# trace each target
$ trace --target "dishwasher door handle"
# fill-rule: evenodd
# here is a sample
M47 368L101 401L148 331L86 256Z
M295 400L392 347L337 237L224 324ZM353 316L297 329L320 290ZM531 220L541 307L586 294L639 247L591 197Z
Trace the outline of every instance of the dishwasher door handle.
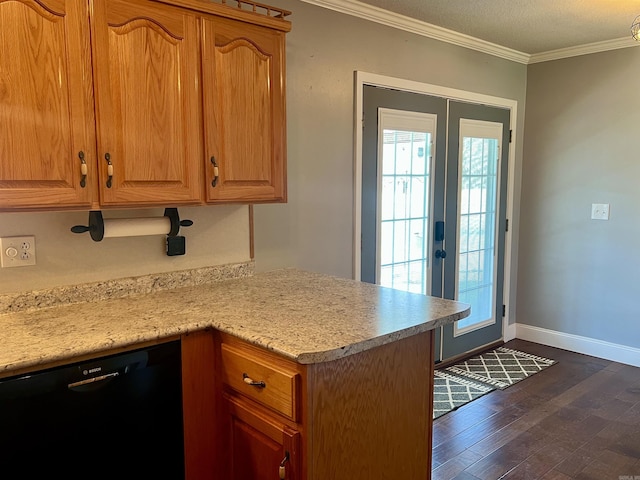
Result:
M75 382L69 383L67 388L72 389L94 383L107 380L112 379L120 375L118 371L86 379Z

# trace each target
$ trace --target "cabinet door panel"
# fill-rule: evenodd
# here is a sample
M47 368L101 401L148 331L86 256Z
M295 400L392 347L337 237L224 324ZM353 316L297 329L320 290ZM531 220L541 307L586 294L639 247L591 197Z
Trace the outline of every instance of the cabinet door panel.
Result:
M212 162L207 167L207 200L213 202L251 201L255 202L286 201L285 152L284 57L284 33L227 19L214 19L206 18L202 20L203 78L204 111L206 155L216 160L218 178Z
M185 11L149 2L137 1L108 0L93 2L94 16L92 26L95 40L93 48L96 77L97 123L101 189L101 203L105 205L195 203L201 199L202 146L199 91L198 27L196 17ZM113 169L110 188L108 184L109 176L107 153Z
M286 480L299 480L301 476L299 465L300 433L279 421L274 417L250 406L240 399L226 394L223 400L223 418L227 423L228 441L226 447L230 450L221 457L231 462L227 466L228 470L225 477L234 480L272 480L278 478L279 468L286 454L288 458L284 464Z
M0 126L0 209L78 206L88 206L91 201L95 138L93 128L93 97L91 79L88 14L86 3L73 0L0 1ZM78 154L83 151L88 175L82 183L82 162Z

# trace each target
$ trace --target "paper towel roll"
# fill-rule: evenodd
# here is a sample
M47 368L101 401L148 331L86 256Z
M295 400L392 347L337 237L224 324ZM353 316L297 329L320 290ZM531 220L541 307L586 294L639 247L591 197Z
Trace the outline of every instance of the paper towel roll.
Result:
M167 216L163 217L139 218L104 219L104 238L117 237L144 236L151 235L166 235L170 233L171 229L171 220Z

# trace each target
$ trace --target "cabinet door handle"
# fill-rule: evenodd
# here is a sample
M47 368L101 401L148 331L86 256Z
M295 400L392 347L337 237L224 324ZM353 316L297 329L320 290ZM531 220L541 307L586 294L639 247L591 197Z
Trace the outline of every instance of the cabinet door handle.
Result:
M285 455L279 466L279 479L281 480L285 480L286 476L286 463L289 461L290 457L288 450L287 452L286 450Z
M83 151L80 151L78 154L81 164L81 177L80 184L81 188L85 188L86 186L86 179L88 171L87 165L85 159L85 155Z
M249 377L249 375L245 373L243 373L243 380L246 384L260 388L265 388L267 384L263 381L255 381Z
M214 177L211 183L212 187L216 187L218 181L219 175L219 170L218 165L215 159L215 156L211 156L210 160L213 166L213 169Z
M112 163L110 159L110 154L107 152L105 155L105 159L107 162L107 174L108 176L107 180L106 185L107 189L112 187L113 167Z

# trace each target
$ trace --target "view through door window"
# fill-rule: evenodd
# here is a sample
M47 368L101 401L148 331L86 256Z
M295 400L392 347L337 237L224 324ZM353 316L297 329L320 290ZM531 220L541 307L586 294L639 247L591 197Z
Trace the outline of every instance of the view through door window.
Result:
M382 286L418 293L426 294L430 291L429 258L429 225L431 186L432 132L397 130L384 128L383 133L381 168L380 221L379 259L380 273L378 277Z
M462 302L472 304L471 316L457 322L456 330L467 330L494 322L495 250L496 226L497 216L499 145L500 132L496 132L496 138L483 138L465 134L461 128L462 141L460 161L459 220L457 284L457 299Z

